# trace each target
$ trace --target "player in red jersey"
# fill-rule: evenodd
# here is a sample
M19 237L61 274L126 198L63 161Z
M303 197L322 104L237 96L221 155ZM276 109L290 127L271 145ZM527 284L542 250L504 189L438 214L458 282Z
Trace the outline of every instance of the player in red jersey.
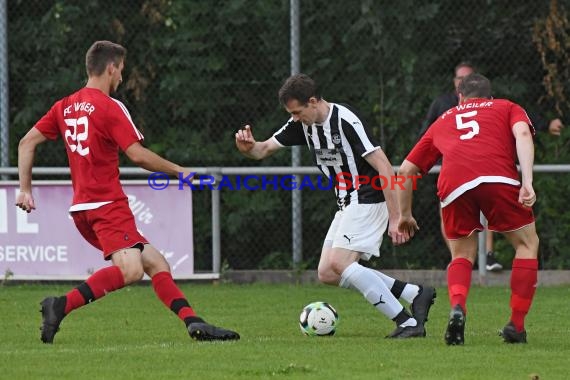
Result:
M84 282L61 297L47 297L41 303L43 316L41 338L44 343L52 343L61 322L71 311L98 299L113 291L140 280L145 272L151 279L154 290L160 300L184 322L191 337L198 340L226 340L239 339L239 335L235 332L210 325L197 316L184 295L174 283L167 260L138 231L126 197L119 181L119 149L123 151L132 162L145 169L155 172L164 172L174 176L190 174L188 170L161 157L141 145L143 137L133 123L125 106L119 101L108 96L121 84L126 50L120 45L107 41L97 41L88 50L86 56L86 66L88 81L85 87L55 103L52 107L20 141L18 157L20 191L15 205L30 213L35 207L32 191L32 169L36 146L48 140L54 140L60 135L65 141L74 193L72 205L69 211L79 231L87 241L102 251L105 260L110 260L112 265L95 272Z
M450 345L463 344L467 297L471 282L472 267L477 253L477 236L474 232L483 230L480 220L480 211L487 217L489 230L503 233L516 251L512 266L511 285L511 319L501 332L504 341L510 343L526 343L526 331L524 327L524 319L530 308L536 287L538 263L537 259L539 239L536 232L532 206L537 199L532 185L533 177L532 169L534 158L533 129L525 112L519 105L503 99L492 99L490 81L482 75L471 74L464 78L458 88L460 103L440 116L411 151L401 166L399 174L403 176L427 172L441 157L443 161L438 183L438 195L441 201L443 221L446 235L450 240L452 260L447 269L447 278L450 302L452 308L445 338L446 343ZM413 236L418 227L411 211L412 201L412 185L409 179L403 189L398 189L401 211L399 227L404 234ZM523 178L520 182L516 164L517 157Z

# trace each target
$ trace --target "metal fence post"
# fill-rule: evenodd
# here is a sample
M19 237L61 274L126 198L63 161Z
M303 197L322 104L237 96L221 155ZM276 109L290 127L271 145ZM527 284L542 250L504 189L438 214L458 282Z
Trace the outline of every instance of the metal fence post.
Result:
M295 189L292 193L292 246L293 256L292 258L294 267L297 268L302 260L303 235L302 226L303 219L302 216L302 192ZM291 29L290 33L291 65L291 75L300 73L300 7L299 0L290 0L290 25ZM299 146L292 147L292 159L291 163L292 167L298 167L301 163L301 151ZM301 177L295 174L295 182L300 184Z
M298 190L293 190L291 202L291 227L293 255L293 265L296 269L303 259L303 212L302 193ZM297 74L301 71L300 62L300 29L299 0L291 0L291 75ZM295 145L291 152L291 166L296 167L301 165L301 147ZM301 181L301 177L295 174L295 182L298 183Z
M486 285L486 238L488 233L487 228L487 221L484 215L481 212L480 217L481 224L485 227L483 231L478 234L478 263L479 285Z
M212 216L212 273L220 273L221 269L221 234L220 211L220 190L211 190L211 198L212 206L211 204ZM221 168L210 168L216 184L221 180Z
M7 25L8 21L7 12L7 4L6 0L0 0L0 167L7 167L10 165L9 160L9 102L9 84L8 61L8 46ZM0 177L5 180L9 178L6 174Z

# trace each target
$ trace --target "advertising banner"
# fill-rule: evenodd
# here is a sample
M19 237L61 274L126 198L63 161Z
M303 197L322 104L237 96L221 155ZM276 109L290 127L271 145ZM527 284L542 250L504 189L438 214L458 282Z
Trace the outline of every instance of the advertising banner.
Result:
M86 278L95 271L111 264L103 259L102 252L85 241L76 228L68 212L72 199L72 188L69 181L36 181L34 185L33 192L36 208L30 214L14 206L19 189L17 183L0 183L0 279L81 280ZM138 228L148 241L162 253L170 264L174 279L192 278L193 270L192 192L188 190L182 191L174 187L159 191L151 189L146 183L132 184L125 182L124 188Z

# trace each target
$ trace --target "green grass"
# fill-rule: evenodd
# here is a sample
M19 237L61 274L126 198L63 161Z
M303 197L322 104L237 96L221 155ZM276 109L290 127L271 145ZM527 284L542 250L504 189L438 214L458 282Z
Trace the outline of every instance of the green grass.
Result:
M210 322L239 331L243 338L237 342L195 342L189 338L182 323L157 300L149 284L126 288L74 312L64 320L53 345L43 345L39 339L39 302L44 296L64 293L69 286L57 285L20 285L0 286L0 379L253 379L258 378L311 379L529 379L531 374L539 374L541 379L567 379L570 350L569 288L539 288L526 324L529 343L525 345L506 345L496 334L509 318L509 290L505 288L472 288L470 295L465 347L448 347L442 341L449 308L446 289L441 288L427 324L428 338L398 341L383 339L394 328L393 323L377 312L356 292L326 286L182 284L182 288L195 308ZM306 303L324 299L337 308L341 317L336 336L331 337L307 337L301 334L297 322L300 311Z

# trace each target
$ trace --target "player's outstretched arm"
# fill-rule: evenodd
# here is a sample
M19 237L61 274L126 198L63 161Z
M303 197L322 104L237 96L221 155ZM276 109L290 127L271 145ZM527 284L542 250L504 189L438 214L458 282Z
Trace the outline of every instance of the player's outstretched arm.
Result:
M127 156L133 163L142 168L152 172L163 172L173 176L178 177L179 173L187 173L187 170L177 164L165 159L143 146L139 142L135 142L124 151Z
M246 125L235 133L235 141L237 149L245 156L254 159L259 160L263 159L271 155L282 147L276 143L271 138L263 142L257 142L254 138L250 126Z
M534 152L534 145L532 136L528 124L524 122L516 122L512 129L516 142L517 157L519 162L521 171L522 183L519 195L519 202L527 207L531 207L536 201L536 195L533 188L533 174Z
M398 223L398 227L399 231L409 238L413 237L419 228L415 219L412 214L412 205L414 184L412 178L420 172L420 168L408 160L404 160L398 171L398 175L404 177L405 179L403 186L397 186L396 190L398 198L398 202L400 209L400 219Z
M18 167L20 191L16 200L16 206L29 213L35 208L35 203L32 194L32 170L36 147L48 139L35 127L30 129L26 135L20 140L18 150Z

